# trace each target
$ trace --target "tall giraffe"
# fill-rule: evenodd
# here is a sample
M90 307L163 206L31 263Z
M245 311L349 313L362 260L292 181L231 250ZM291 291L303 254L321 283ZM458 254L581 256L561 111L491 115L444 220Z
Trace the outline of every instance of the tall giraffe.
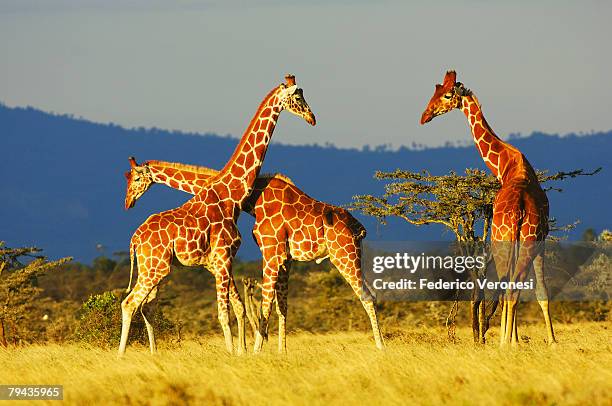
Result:
M549 230L548 222L549 206L547 197L540 185L534 170L524 155L515 147L501 140L494 132L484 118L480 104L474 94L461 83L456 81L456 73L448 70L442 84L437 84L433 95L421 117L421 124L425 124L434 118L457 108L465 114L472 132L475 143L486 165L502 184L494 201L491 237L497 273L500 279L504 278L510 281L523 281L527 276L533 264L538 289L537 295L545 320L549 345L555 343L554 332L550 316L548 294L543 274L544 242ZM516 309L520 291L510 289L501 293L502 314L500 340L501 344L518 343Z
M297 88L294 76L288 75L286 81L273 89L263 100L231 157L223 169L210 180L195 196L180 207L150 216L135 232L130 242L130 254L132 266L134 253L138 261L138 278L135 286L122 303L122 330L119 355L124 354L132 317L137 309L154 299L160 282L170 271L171 260L174 254L182 264L189 266L203 265L215 276L217 296L218 317L223 330L227 351L233 353L233 341L229 323L229 300L237 311L240 342L238 348L239 353L246 349L244 308L232 278L232 262L240 244L241 238L236 223L245 200L250 194L266 153L271 137L280 114L283 109L302 117L311 125L315 125L315 118L303 96L302 90ZM153 329L143 314L149 337L151 352L155 351Z
M383 340L380 332L373 296L362 286L361 267L361 242L367 231L347 210L314 200L299 189L286 176L275 175L260 175L255 182L253 192L244 202L243 210L256 218L253 235L261 250L263 258L263 282L262 315L256 341L255 351L261 350L275 290L277 294L276 307L279 318L279 352L286 352L286 329L288 274L291 260L320 262L328 256L359 298L370 320L377 348L383 348ZM125 204L126 208L133 207L136 201L156 182L193 194L206 185L210 178L217 174L216 170L203 167L158 161L148 161L139 166L134 158L130 158L131 170L126 172L127 186Z

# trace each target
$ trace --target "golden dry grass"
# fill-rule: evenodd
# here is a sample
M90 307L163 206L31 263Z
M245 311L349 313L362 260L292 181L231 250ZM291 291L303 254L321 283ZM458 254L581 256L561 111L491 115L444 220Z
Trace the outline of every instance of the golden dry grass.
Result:
M386 352L377 351L366 333L342 333L319 335L303 333L288 336L289 354L283 357L276 354L273 336L262 355L230 356L224 352L221 337L204 337L183 342L180 346L162 344L159 355L151 356L145 347L129 346L125 359L117 360L114 350L87 348L75 344L31 346L17 349L0 350L0 383L23 384L64 384L65 401L71 404L241 404L258 405L281 404L311 405L324 404L450 404L612 404L612 355L610 343L610 323L580 323L557 326L559 345L553 349L547 347L542 340L544 329L540 324L523 327L521 332L534 338L528 343L523 343L518 350L501 351L497 348L495 335L491 334L491 343L483 348L470 343L470 330L459 329L460 343L446 343L443 329L399 330L388 337Z

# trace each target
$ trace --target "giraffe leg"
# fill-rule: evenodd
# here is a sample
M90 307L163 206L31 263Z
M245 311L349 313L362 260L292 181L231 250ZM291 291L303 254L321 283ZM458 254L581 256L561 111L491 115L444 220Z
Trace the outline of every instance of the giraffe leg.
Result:
M229 321L229 293L228 289L229 285L229 275L221 273L215 273L216 285L217 300L218 314L218 319L223 331L227 350L231 355L233 352L233 339Z
M505 333L507 322L506 324L507 312L507 306L506 297L505 293L501 293L500 296L501 311L500 336L500 346L503 346L505 342Z
M384 343L378 322L375 302L373 299L369 300L361 299L361 302L370 320L375 342L376 347L380 350L384 350Z
M219 291L217 294L218 319L223 331L227 351L231 354L233 353L233 339L229 323L229 300L227 292Z
M507 294L506 304L507 308L506 315L506 321L504 342L504 346L511 344L514 346L519 342L513 340L516 335L515 325L516 315L516 310L518 299L518 292L512 291Z
M504 347L511 344L514 345L518 344L517 336L516 317L516 310L520 291L514 290L509 288L505 291L504 295L501 324L500 338L500 345ZM514 280L511 277L510 280Z
M139 282L137 283L127 297L123 300L121 305L122 309L122 326L120 344L118 354L119 357L123 356L125 353L132 319L136 311L141 305L152 288L153 287L146 286Z
M542 252L543 246L543 241L523 240L518 245L518 256L515 268L515 272L510 279L511 281L524 282L527 277L532 266L535 268L537 266L534 262ZM511 303L512 307L510 316L507 320L511 324L512 330L507 342L515 346L519 344L519 339L517 317L517 313L518 303L521 291L520 289L514 289L511 293ZM541 268L541 263L537 263L540 270L535 273L542 275ZM525 222L528 226L529 221Z
M231 248L224 245L223 248L214 251L211 255L211 263L208 270L214 275L215 279L218 316L218 320L221 326L224 336L226 348L230 354L234 354L233 338L230 326L230 286L233 278L231 271L233 256L231 252Z
M278 317L278 352L282 354L287 352L286 343L286 327L287 309L288 305L287 301L288 293L288 281L289 261L280 269L276 290L276 309Z
M536 278L536 295L544 317L546 326L548 340L547 341L548 345L555 345L556 341L552 324L549 308L549 296L543 272L543 260L544 254L542 251L534 260L533 265Z
M509 322L510 314L510 301L509 296L507 293L503 296L505 297L504 306L505 309L504 314L504 318L502 321L503 325L502 329L504 334L501 336L501 346L505 348L508 342L508 338L511 334L508 329L511 323Z
M490 302L490 308L485 318L484 323L483 337L485 337L486 339L486 334L490 326L490 322L491 318L495 315L497 308L499 307L501 303L500 298L500 294L499 290L496 290L493 295L493 297Z
M486 326L487 322L486 317L486 302L483 296L479 305L479 311L478 315L479 317L478 321L479 327L479 337L481 345L486 343L486 336L485 338L486 330Z
M492 294L492 296L488 303L490 303L488 307L485 293L483 290L483 300L481 306L481 321L479 322L481 331L482 344L486 344L486 334L489 330L491 318L495 315L497 309L500 304L500 295L501 291L497 288ZM494 270L496 266L493 257L490 257L487 264L483 274L481 274L481 277L486 278L487 276L489 267L492 266ZM487 307L489 308L487 313Z
M485 344L486 322L486 301L485 294L484 290L479 287L477 281L481 280L481 275L479 271L475 270L471 273L472 281L475 285L474 292L476 299L476 303L477 309L475 310L475 314L476 318L473 321L473 329L476 336L475 343Z
M138 308L153 300L157 293L157 288L162 279L169 274L172 252L170 249L152 249L149 244L141 244L136 247L135 257L137 258L138 274L138 278L136 284L132 290L122 302L121 306L122 310L122 327L120 343L118 354L121 357L125 352L131 324L134 315ZM156 348L154 339L153 328L142 312L148 333L151 352L154 352Z
M155 354L157 351L157 349L154 336L154 332L152 326L145 315L143 309L142 305L141 308L141 314L145 323L148 335L149 342L150 346L150 350L151 354Z
M255 304L254 293L254 287L249 279L245 279L243 282L245 286L244 291L244 303L246 310L247 318L251 327L252 333L254 339L258 330L259 317L258 313L259 309Z
M286 257L284 251L284 247L278 247L266 248L262 249L263 259L263 270L262 293L261 312L260 319L259 330L256 336L254 347L254 353L258 353L262 350L264 339L267 335L268 322L270 315L272 302L275 296L277 282L281 265L286 262Z
M237 355L241 355L246 353L246 330L245 321L246 313L244 304L240 296L233 277L229 281L230 292L229 297L232 307L237 319L238 331L238 338Z
M511 281L514 274L516 247L516 243L511 241L495 241L492 245L492 251L497 274L500 281ZM510 320L513 315L510 308L511 300L511 292L509 289L503 290L500 289L500 303L502 307L500 322L500 346L504 346L508 343L513 331L508 329L514 324Z
M339 249L330 249L330 260L349 284L361 302L364 309L370 320L371 325L376 347L381 350L385 348L377 317L375 299L369 287L363 284L361 269L361 253L359 244L350 244ZM350 256L347 250L352 248L354 250Z
M131 294L140 287L137 285L127 297L122 302L122 326L121 333L120 344L118 352L118 356L121 357L125 354L126 346L132 319L133 316L139 304L135 302L135 297Z
M515 308L513 323L514 329L513 331L512 344L515 346L519 344L519 340L517 322L517 311ZM518 301L516 307L518 308Z
M481 300L477 297L478 293L476 289L479 289L476 287L472 294L472 299L470 302L470 311L471 315L472 329L473 339L474 343L480 343L480 329L479 322L480 318L479 316Z
M145 308L148 303L152 302L155 298L157 293L158 288L156 285L149 293L140 307L141 314L143 318L147 330L150 347L150 352L154 355L157 351L157 349L155 341L153 328L151 324L145 315Z
M518 301L521 293L520 289L516 289L509 287L506 293L507 310L506 315L505 340L504 344L508 345L517 346L519 343L517 316ZM531 267L533 259L533 244L530 242L524 242L520 244L518 259L515 268L515 273L510 275L509 281L523 282L527 275L527 272Z

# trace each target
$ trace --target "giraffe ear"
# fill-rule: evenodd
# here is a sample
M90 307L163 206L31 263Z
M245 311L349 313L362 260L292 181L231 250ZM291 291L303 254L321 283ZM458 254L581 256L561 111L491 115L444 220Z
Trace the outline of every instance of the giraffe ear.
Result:
M454 86L456 81L456 72L453 70L448 70L444 78L443 86L446 88L449 88Z
M124 174L124 175L126 179L126 180L130 180L131 174L131 172L130 171L126 171Z

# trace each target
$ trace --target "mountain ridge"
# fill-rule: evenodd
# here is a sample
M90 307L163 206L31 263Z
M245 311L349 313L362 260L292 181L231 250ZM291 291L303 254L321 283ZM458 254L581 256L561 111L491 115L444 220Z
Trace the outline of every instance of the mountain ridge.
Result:
M51 257L71 255L82 261L89 261L97 255L126 250L131 233L152 213L178 206L190 197L186 194L157 185L128 213L122 209L125 186L123 172L129 169L127 157L133 155L139 160L158 159L221 168L239 141L236 137L138 127L129 129L113 124L94 123L83 118L44 112L31 107L9 107L0 103L0 135L5 153L0 161L0 172L4 175L0 187L0 238L12 246L37 244ZM375 170L427 170L433 174L448 173L451 169L461 173L466 167L486 169L474 145L390 149L386 145L343 148L332 146L283 144L281 139L270 146L262 172L280 172L292 178L300 188L315 198L339 205L347 205L355 194L383 194L383 183L372 178ZM561 170L604 168L598 176L570 180L556 185L565 189L564 193L549 192L552 215L562 223L572 223L576 218L583 221L569 238L577 238L586 227L611 228L607 205L612 197L612 186L607 182L612 142L612 131L587 134L548 135L536 131L528 136L510 136L508 140L525 154L536 169ZM369 230L368 239L436 240L451 238L435 226L417 228L393 219L387 226L379 226L374 219L356 214ZM250 236L251 218L242 215L239 223L244 242L239 256L250 259L258 257L258 250ZM99 244L106 248L101 251L95 249Z

